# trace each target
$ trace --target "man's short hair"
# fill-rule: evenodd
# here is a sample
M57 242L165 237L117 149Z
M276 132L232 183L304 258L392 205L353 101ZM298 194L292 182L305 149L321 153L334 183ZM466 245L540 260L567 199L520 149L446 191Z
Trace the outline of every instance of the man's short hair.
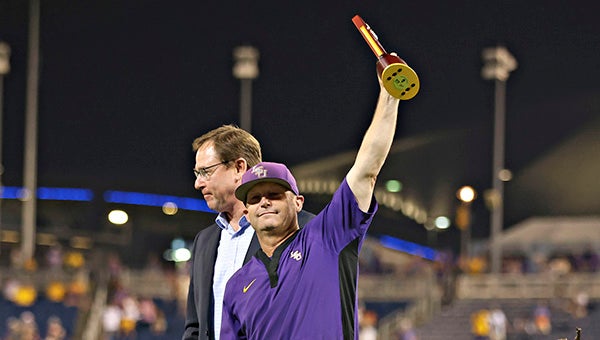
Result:
M221 161L231 161L241 157L246 160L248 167L252 167L262 161L261 146L257 139L248 132L234 125L224 125L218 128L214 129L195 139L192 144L195 153L200 147L209 142L212 142L217 153L221 157Z

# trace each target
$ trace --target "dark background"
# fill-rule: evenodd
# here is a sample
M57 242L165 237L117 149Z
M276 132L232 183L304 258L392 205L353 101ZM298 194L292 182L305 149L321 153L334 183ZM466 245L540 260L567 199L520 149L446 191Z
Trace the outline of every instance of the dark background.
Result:
M400 159L423 168L401 178L407 190L421 191L421 203L433 217L436 191L424 192L438 182L473 184L480 193L491 185L491 155L494 84L481 78L483 48L505 45L520 64L507 81L506 166L517 175L535 160L598 118L600 24L592 1L256 1L252 2L146 1L55 1L42 1L40 31L39 141L38 185L53 187L87 187L99 192L108 189L200 197L193 187L191 142L195 137L222 124L239 123L239 81L232 76L233 48L247 43L260 49L260 77L253 82L252 133L262 142L264 159L294 166L357 148L371 118L378 90L375 74L375 58L350 20L356 13L369 23L388 52L395 51L420 75L421 91L414 99L401 103L396 140L458 134L472 137L467 144L446 138L442 144L459 148L458 152L435 148L414 150ZM3 185L22 186L28 13L27 1L0 0L0 40L11 44L11 72L4 78ZM400 214L386 210L377 224L394 224L393 230L373 229L424 244L429 239L423 229ZM483 203L476 203L478 229L475 236L487 234L488 216ZM518 222L528 214L514 216L507 213L507 224ZM443 176L431 177L431 168L439 168ZM456 245L455 237L445 241Z

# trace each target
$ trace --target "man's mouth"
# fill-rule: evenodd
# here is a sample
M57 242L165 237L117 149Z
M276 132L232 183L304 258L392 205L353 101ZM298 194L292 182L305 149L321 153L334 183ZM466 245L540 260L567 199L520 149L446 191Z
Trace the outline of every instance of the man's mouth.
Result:
M261 217L267 215L276 214L276 212L272 211L265 211L260 213L259 212L258 217Z

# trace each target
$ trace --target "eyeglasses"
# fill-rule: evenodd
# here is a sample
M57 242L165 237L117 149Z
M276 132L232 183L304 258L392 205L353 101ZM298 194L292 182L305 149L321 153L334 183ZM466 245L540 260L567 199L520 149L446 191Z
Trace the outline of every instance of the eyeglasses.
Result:
M193 169L194 174L196 178L200 178L207 179L211 176L216 169L215 170L209 171L209 170L228 163L229 161L223 161L216 164L211 165L203 168L197 169Z

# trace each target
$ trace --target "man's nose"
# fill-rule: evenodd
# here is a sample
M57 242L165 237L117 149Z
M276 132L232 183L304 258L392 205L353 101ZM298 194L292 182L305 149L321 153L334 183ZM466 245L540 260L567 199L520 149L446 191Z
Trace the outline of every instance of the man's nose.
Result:
M266 196L262 196L260 202L259 201L260 206L270 206L271 204L271 200Z
M201 191L206 185L206 181L205 180L202 176L198 176L195 180L194 184L194 188Z

